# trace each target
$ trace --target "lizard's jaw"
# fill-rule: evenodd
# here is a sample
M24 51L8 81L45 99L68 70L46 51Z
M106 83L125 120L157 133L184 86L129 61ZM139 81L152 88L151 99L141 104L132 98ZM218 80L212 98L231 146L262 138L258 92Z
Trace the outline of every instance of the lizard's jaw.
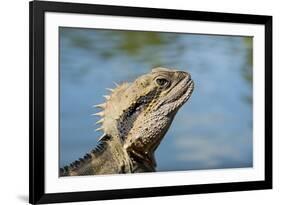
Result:
M190 97L194 89L194 81L190 79L185 83L185 85L183 87L182 91L182 95L177 98L174 102L177 108L178 107L179 107L183 105Z

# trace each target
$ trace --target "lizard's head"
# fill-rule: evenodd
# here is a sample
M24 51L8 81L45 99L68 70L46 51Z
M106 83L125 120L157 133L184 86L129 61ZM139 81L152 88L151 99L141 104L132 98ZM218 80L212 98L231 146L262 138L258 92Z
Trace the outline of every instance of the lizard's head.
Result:
M194 85L190 75L186 72L164 68L155 68L149 73L141 76L131 83L124 83L116 87L112 92L110 96L104 96L108 99L105 103L97 106L104 110L96 115L104 117L98 122L102 124L101 128L107 137L108 136L117 137L131 157L152 164L156 166L154 159L154 152L167 131L178 109L188 100L192 93Z

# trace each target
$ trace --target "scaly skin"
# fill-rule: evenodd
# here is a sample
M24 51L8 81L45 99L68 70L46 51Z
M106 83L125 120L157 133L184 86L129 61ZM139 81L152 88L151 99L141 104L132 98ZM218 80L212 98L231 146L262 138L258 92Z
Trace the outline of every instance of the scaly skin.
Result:
M100 139L100 144L92 151L70 165L60 169L60 176L90 175L105 174L148 172L155 172L156 165L154 153L170 126L176 113L183 104L188 100L192 93L194 88L194 84L190 75L186 72L164 68L155 68L149 73L141 76L131 83L124 83L118 86L114 89L108 89L112 92L110 96L105 96L106 102L95 107L102 108L101 112L94 114L102 117L98 122L102 126L96 130L103 131L103 135Z

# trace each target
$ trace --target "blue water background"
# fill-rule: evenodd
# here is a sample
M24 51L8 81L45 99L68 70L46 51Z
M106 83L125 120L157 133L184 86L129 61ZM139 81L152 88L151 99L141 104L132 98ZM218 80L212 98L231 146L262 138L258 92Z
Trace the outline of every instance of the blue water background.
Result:
M133 80L140 75L147 73L155 66L171 67L190 72L195 83L195 89L190 99L179 111L165 137L156 152L157 166L157 171L167 171L251 167L253 163L252 124L252 38L248 37L209 35L119 31L73 28L60 28L60 163L61 167L81 157L95 147L101 133L93 131L98 127L95 123L99 118L90 115L98 110L91 105L102 103L105 99L101 96L108 93L105 88L114 87L113 81L118 83Z

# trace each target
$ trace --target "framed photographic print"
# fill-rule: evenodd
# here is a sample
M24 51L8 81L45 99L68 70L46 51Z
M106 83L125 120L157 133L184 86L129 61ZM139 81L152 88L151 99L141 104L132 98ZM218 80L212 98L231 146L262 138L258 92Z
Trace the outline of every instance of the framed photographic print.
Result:
M30 5L30 204L44 203L67 202L173 195L265 189L272 189L272 16L237 14L114 6L68 3L32 1Z

